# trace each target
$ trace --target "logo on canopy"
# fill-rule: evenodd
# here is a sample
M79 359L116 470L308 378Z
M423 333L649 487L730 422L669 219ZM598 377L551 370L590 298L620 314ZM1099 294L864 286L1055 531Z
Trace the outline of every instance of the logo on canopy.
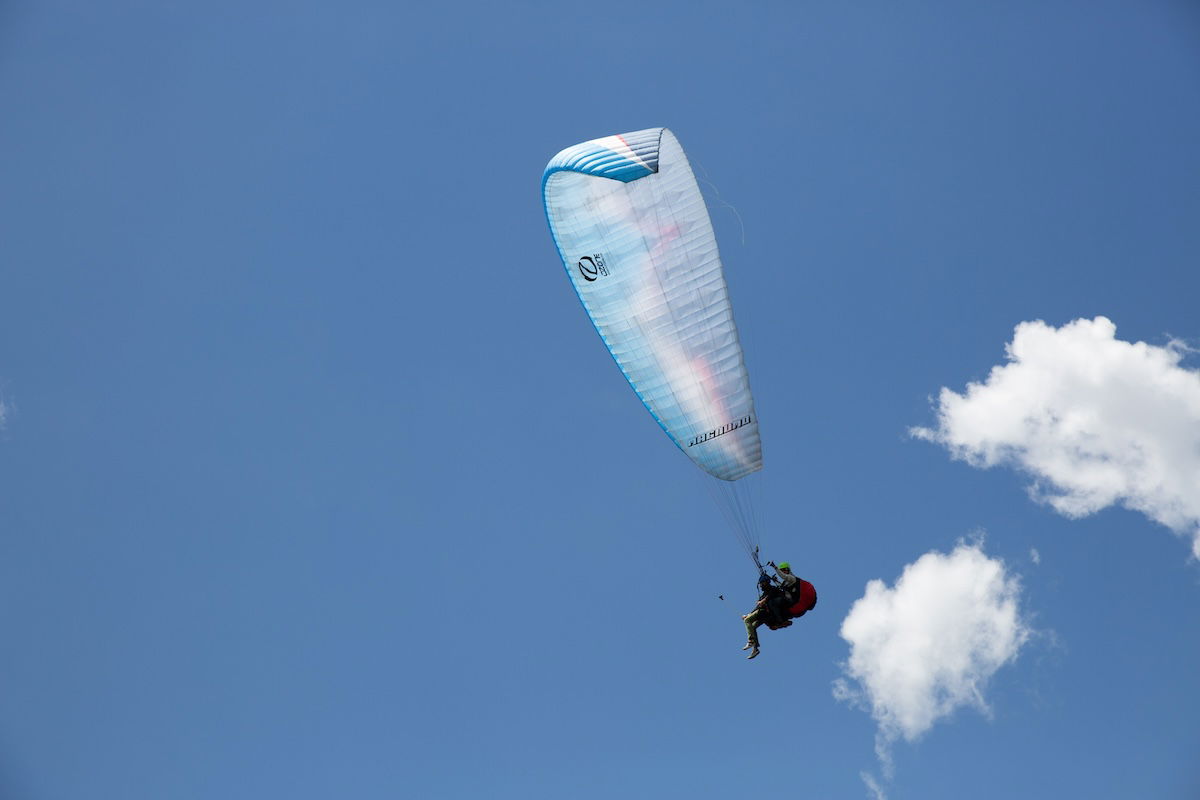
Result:
M688 448L697 445L726 434L747 425L751 424L753 420L751 415L747 415L720 427L698 435L688 443Z
M598 253L596 254L582 257L577 261L577 266L583 278L588 282L592 282L603 276L607 276L609 273L604 261L603 254Z

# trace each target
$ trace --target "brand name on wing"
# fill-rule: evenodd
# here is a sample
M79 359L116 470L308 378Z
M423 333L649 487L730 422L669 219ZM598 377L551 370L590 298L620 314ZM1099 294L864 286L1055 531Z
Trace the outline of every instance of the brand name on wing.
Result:
M592 282L603 276L608 276L609 272L603 254L598 253L581 257L577 262L577 267L584 280L588 282Z
M688 448L711 440L743 427L752 423L752 416L748 415L717 428L696 436L688 444Z

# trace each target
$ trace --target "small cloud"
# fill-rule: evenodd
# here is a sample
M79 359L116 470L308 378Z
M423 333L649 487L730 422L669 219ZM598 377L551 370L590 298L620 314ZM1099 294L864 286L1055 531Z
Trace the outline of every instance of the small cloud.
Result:
M1175 338L1163 347L1117 340L1115 324L1102 316L1092 320L1078 319L1057 329L1040 321L1019 323L1006 350L1008 363L993 367L984 383L969 383L963 395L943 387L936 402L937 426L911 428L912 435L945 446L953 456L981 469L1005 464L1032 475L1031 496L1069 517L1082 517L1118 503L1191 538L1193 554L1200 559L1200 371L1183 368L1180 361L1193 350Z
M845 675L834 682L834 696L868 711L877 722L876 751L887 779L893 774L892 745L900 738L914 742L940 720L966 705L990 715L983 693L987 682L1000 667L1014 660L1031 633L1018 613L1020 581L1006 572L1003 561L987 557L980 542L960 542L949 555L931 551L906 567L892 589L879 579L868 582L864 596L854 603L839 632L850 645L850 658L841 666ZM882 798L878 784L864 779L872 792Z
M887 800L887 796L880 782L872 774L865 772L861 772L860 777L864 782L868 790L868 796L873 800Z
M1040 565L1041 559L1039 551L1035 548L1030 548L1030 558L1032 562L1036 565Z

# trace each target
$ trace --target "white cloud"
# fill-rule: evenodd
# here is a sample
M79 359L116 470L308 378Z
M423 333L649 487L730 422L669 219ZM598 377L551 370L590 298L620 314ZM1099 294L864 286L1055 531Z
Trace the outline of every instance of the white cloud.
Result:
M1032 562L1036 565L1040 565L1041 559L1040 552L1035 548L1030 548L1030 558Z
M1115 324L1102 316L1091 320L1080 319L1056 329L1040 321L1020 323L1006 349L1008 363L993 367L984 383L969 383L963 395L943 387L937 401L937 427L911 429L915 436L944 445L952 455L980 468L1009 464L1034 476L1031 495L1069 517L1080 517L1119 503L1193 539L1193 554L1200 559L1200 372L1179 366L1188 348L1177 340L1161 346L1117 340Z
M876 749L888 777L891 773L891 745L899 738L915 741L939 720L966 705L990 714L982 693L987 682L1000 667L1014 659L1031 634L1018 612L1020 586L1017 577L1007 574L1002 560L988 558L980 543L961 542L949 555L931 551L907 566L892 589L880 580L871 580L842 623L840 634L851 646L850 658L842 665L844 676L834 683L834 696L868 709L878 726Z
M887 795L879 781L872 775L866 772L860 772L860 777L864 782L868 790L868 796L874 800L887 800Z

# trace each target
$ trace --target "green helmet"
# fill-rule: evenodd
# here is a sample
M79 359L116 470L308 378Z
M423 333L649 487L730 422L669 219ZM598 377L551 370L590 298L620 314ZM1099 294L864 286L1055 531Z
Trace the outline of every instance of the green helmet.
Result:
M781 562L778 566L780 570L790 570L790 563L785 561L786 562Z

